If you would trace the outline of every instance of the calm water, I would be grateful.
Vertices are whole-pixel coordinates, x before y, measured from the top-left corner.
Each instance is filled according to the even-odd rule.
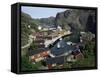
[[[79,42],[79,37],[76,37],[76,35],[68,36],[68,37],[66,37],[66,39],[63,38],[62,40],[57,41],[57,43],[51,48],[51,53],[53,53],[54,55],[58,56],[58,55],[64,54],[64,53],[75,50],[76,48],[75,46],[69,45],[67,44],[68,41],[74,42],[74,43]],[[76,37],[76,38],[75,38]]]

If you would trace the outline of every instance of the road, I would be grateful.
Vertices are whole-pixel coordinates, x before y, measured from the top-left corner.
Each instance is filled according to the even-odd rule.
[[[21,47],[23,49],[30,46],[33,41],[33,38],[31,36],[33,35],[29,35],[29,37],[28,44],[25,45]]]
[[[47,47],[51,44],[51,45],[56,41],[61,38],[62,38],[67,35],[70,35],[72,33],[65,33],[67,34],[59,35],[59,36],[54,38],[51,40],[45,40],[45,44],[44,42],[46,48]]]

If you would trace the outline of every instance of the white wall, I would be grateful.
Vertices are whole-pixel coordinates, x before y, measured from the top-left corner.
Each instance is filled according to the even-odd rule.
[[[11,12],[10,13],[11,7],[9,6],[13,3],[14,3],[18,1],[27,2],[41,3],[54,4],[69,5],[84,6],[94,6],[99,7],[98,9],[99,11],[98,19],[99,19],[98,21],[100,21],[100,7],[99,4],[100,6],[100,0],[1,0],[0,3],[0,37],[1,35],[0,40],[0,77],[76,77],[74,76],[81,77],[79,76],[84,77],[100,77],[99,74],[100,76],[99,72],[100,74],[100,69],[98,69],[99,70],[95,70],[81,71],[75,71],[67,72],[47,73],[33,74],[17,75],[10,72],[10,48],[11,43],[10,39],[11,39],[10,37],[11,33],[10,35],[11,28],[10,24],[11,18],[10,16]],[[99,62],[98,64],[99,68],[100,68],[100,60],[97,62]],[[98,30],[99,28],[100,29],[99,24],[100,26],[100,22],[97,23],[99,23],[98,26]],[[98,36],[98,39],[100,39],[100,36]],[[98,55],[100,55],[100,52],[98,52]],[[98,56],[98,59],[100,59],[100,56]],[[100,40],[97,42],[100,43]],[[100,46],[98,49],[100,50]],[[98,32],[99,34],[100,30]]]

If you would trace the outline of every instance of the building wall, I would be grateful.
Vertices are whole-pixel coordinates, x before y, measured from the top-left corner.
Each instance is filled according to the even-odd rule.
[[[42,60],[49,55],[49,51],[44,51],[44,52],[37,54],[31,56],[31,60],[35,60],[38,61]]]
[[[76,55],[75,58],[77,60],[85,59],[84,58],[84,57],[82,53],[80,53]]]

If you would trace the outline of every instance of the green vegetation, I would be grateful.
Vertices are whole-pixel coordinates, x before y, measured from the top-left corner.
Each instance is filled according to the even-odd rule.
[[[29,62],[29,58],[26,56],[22,56],[21,63],[21,70],[23,71],[36,69],[36,66],[35,68],[31,66],[33,65],[31,64],[33,63]]]
[[[54,20],[55,22],[55,17],[50,17],[46,18],[42,18],[37,20],[41,23],[39,23],[40,25],[49,26],[55,25]]]
[[[34,41],[33,41],[30,47],[30,49],[34,51],[35,50],[39,48],[34,44]]]
[[[95,42],[93,41],[88,41],[86,45],[85,44],[85,49],[83,50],[84,54],[83,52],[84,56],[84,59],[82,60],[78,60],[74,62],[69,63],[65,63],[64,65],[64,68],[72,68],[85,67],[94,67],[95,65],[95,52],[94,54],[95,50],[94,52],[95,44]]]
[[[37,62],[34,62],[34,63],[29,60],[29,56],[28,55],[24,55],[23,57],[22,55],[21,62],[21,69],[22,71],[33,70],[38,70],[40,66],[41,67],[42,66],[42,62],[41,61]]]
[[[38,31],[36,23],[34,21],[29,15],[22,12],[21,15],[21,46],[23,46],[27,44],[29,39],[29,35],[33,32],[31,31]]]

